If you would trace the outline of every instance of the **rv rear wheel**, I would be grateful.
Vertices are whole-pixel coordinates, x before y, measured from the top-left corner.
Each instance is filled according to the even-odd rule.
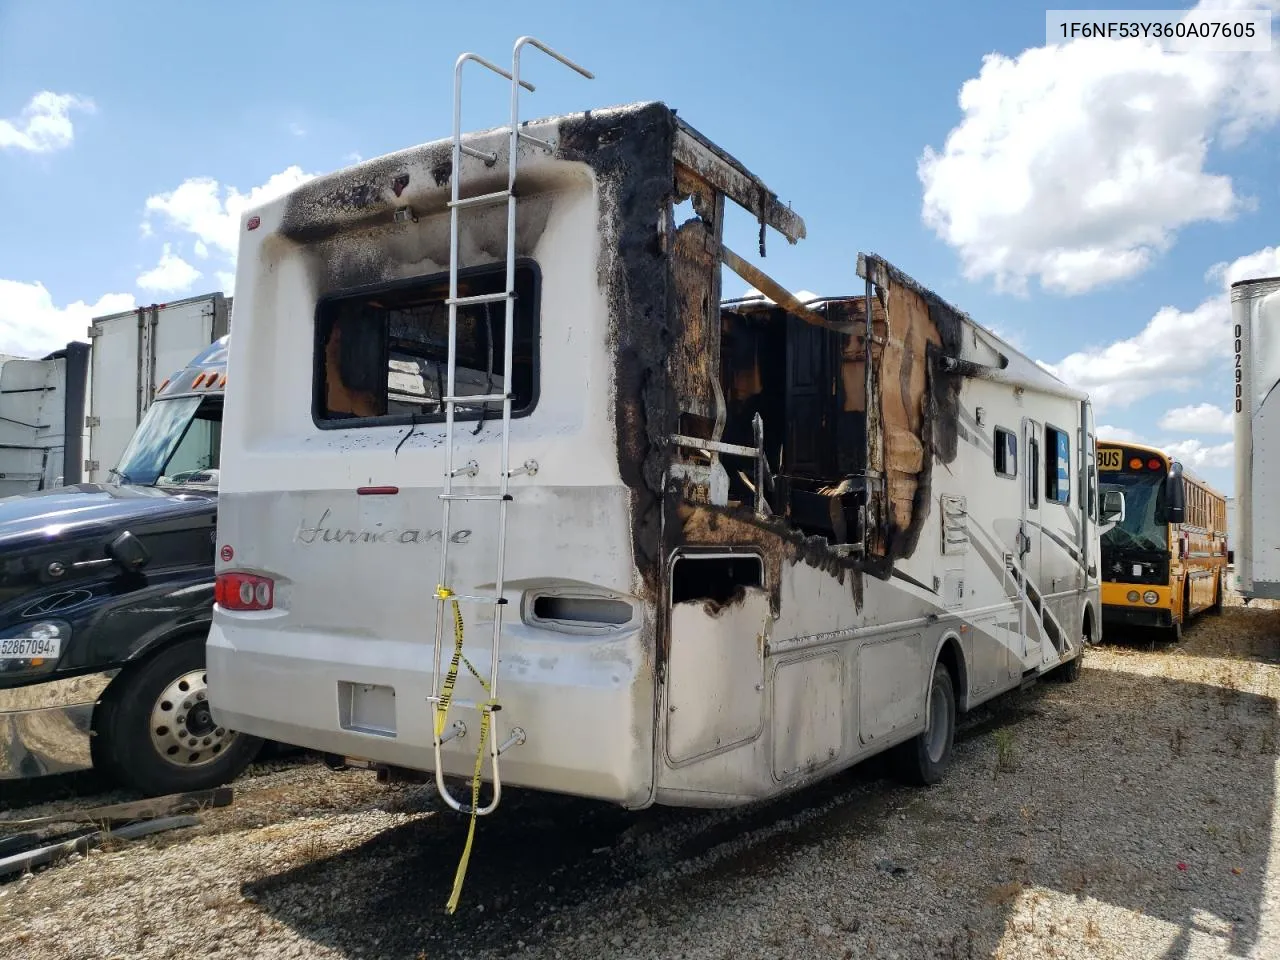
[[[954,685],[950,672],[944,664],[938,663],[935,668],[928,697],[928,720],[925,730],[899,747],[897,758],[901,776],[909,782],[919,785],[933,785],[942,779],[951,761],[957,712]]]
[[[212,788],[229,782],[239,775],[258,753],[262,740],[219,727],[210,712],[205,679],[204,636],[185,639],[125,670],[113,682],[94,716],[93,763],[116,781],[150,796]]]

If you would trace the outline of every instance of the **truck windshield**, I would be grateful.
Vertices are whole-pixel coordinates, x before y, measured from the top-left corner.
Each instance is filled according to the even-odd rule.
[[[156,401],[152,404],[130,441],[113,473],[120,483],[143,485],[216,488],[221,419],[221,405],[199,396],[187,396]]]
[[[1126,500],[1124,522],[1116,524],[1101,536],[1101,544],[1104,550],[1134,550],[1167,552],[1169,548],[1165,512],[1165,473],[1115,474],[1107,477],[1100,483],[1101,491],[1118,490],[1124,493]]]

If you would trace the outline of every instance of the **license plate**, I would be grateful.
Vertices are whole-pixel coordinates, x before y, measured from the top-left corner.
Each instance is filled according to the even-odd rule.
[[[1097,451],[1098,469],[1101,470],[1118,471],[1122,469],[1122,451],[1118,449],[1111,449],[1101,448]]]
[[[0,640],[0,661],[11,660],[21,660],[41,658],[46,659],[55,659],[60,655],[61,637],[49,637],[47,638],[16,638]]]

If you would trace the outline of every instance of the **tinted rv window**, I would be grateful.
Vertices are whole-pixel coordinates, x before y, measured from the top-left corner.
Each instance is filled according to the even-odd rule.
[[[1011,478],[1017,476],[1017,442],[1016,437],[1011,431],[997,426],[995,430],[994,449],[994,469],[997,475]]]
[[[1027,473],[1028,497],[1028,507],[1035,508],[1039,506],[1039,445],[1037,440],[1033,438],[1028,441],[1029,468]]]
[[[444,420],[443,397],[447,395],[449,314],[447,273],[333,296],[321,300],[317,312],[315,417],[320,426],[349,426],[353,420],[387,423]],[[457,308],[455,397],[503,393],[505,302],[460,304]],[[528,262],[517,266],[511,393],[513,417],[529,413],[537,400],[537,321],[539,288],[536,267]],[[458,289],[459,299],[503,292],[506,285],[503,265],[461,272]],[[455,419],[500,415],[500,402],[457,404]]]
[[[1057,503],[1068,503],[1070,498],[1070,442],[1066,433],[1053,427],[1045,427],[1045,495],[1047,500]]]

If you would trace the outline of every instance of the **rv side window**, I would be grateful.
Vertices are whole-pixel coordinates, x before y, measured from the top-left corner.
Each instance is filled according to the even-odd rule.
[[[1028,506],[1036,509],[1039,505],[1039,442],[1032,437],[1028,442],[1028,450],[1029,462],[1027,475],[1028,491]]]
[[[314,413],[319,426],[350,426],[352,420],[387,424],[443,420],[448,378],[448,274],[435,275],[325,298],[317,307]],[[505,301],[463,304],[457,307],[455,397],[502,394],[504,386]],[[537,400],[537,325],[539,286],[536,268],[526,261],[517,265],[513,347],[512,416],[528,415]],[[458,298],[502,293],[505,287],[504,268],[500,265],[460,273]],[[458,403],[454,419],[463,420],[501,416],[501,401],[471,404]]]
[[[996,427],[994,435],[994,469],[996,474],[1003,477],[1013,478],[1017,476],[1017,442],[1015,434],[1004,428]]]
[[[1045,496],[1049,502],[1066,504],[1070,499],[1070,443],[1068,435],[1064,432],[1051,426],[1045,426]]]

